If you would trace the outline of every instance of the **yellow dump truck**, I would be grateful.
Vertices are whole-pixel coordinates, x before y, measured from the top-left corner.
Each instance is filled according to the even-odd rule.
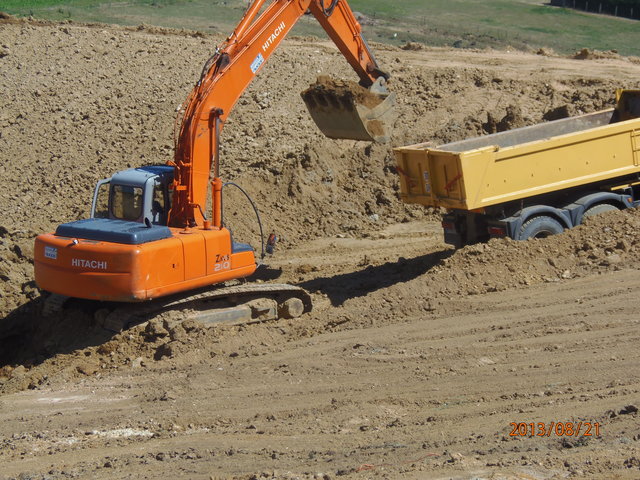
[[[446,242],[459,247],[496,237],[510,237],[517,240],[545,237],[580,224],[585,217],[612,210],[634,207],[640,204],[640,90],[617,90],[616,95],[616,108],[441,145],[422,144],[396,148],[395,153],[403,201],[448,209],[442,223]]]

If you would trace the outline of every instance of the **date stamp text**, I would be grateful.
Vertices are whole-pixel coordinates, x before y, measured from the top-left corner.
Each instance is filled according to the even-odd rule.
[[[600,423],[596,422],[558,422],[553,421],[549,422],[533,422],[529,423],[521,422],[510,422],[511,431],[509,435],[513,437],[520,436],[536,437],[565,436],[575,437],[584,436],[582,437],[600,436]]]

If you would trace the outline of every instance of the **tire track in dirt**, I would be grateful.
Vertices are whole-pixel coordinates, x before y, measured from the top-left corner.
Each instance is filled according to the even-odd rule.
[[[241,473],[237,466],[258,472],[273,469],[303,473],[318,463],[317,471],[352,471],[361,464],[396,463],[435,450],[438,454],[418,466],[434,475],[485,469],[495,472],[531,468],[541,474],[548,469],[603,473],[604,464],[593,461],[594,454],[621,466],[635,448],[619,441],[637,429],[633,415],[609,415],[638,400],[640,381],[636,369],[637,322],[624,321],[635,311],[627,290],[638,287],[635,271],[623,271],[564,282],[562,286],[550,285],[467,298],[458,305],[459,312],[447,317],[409,318],[398,324],[325,334],[283,344],[265,345],[246,353],[202,362],[205,352],[194,352],[192,361],[177,367],[172,382],[155,383],[164,370],[153,368],[145,374],[125,373],[102,387],[90,382],[74,389],[81,396],[97,386],[101,390],[92,403],[78,405],[80,426],[73,416],[56,420],[64,425],[71,420],[72,437],[85,435],[83,430],[129,428],[159,432],[159,437],[131,437],[114,442],[93,437],[91,443],[59,447],[61,458],[68,459],[66,451],[104,446],[107,456],[125,460],[133,445],[150,468],[167,468],[164,462],[148,460],[166,449],[165,437],[172,437],[171,451],[206,452],[205,446],[216,445],[216,464],[224,471]],[[564,444],[561,437],[524,439],[509,437],[509,422],[600,421],[602,437]],[[579,313],[584,309],[574,298],[575,290],[600,287],[604,278],[608,287],[589,304],[591,331],[584,331]],[[120,402],[121,407],[95,418],[96,400],[115,387],[118,394],[137,400]],[[206,456],[189,464],[193,472],[205,473]],[[521,305],[518,317],[506,315],[503,310],[514,304]],[[615,344],[618,357],[614,361],[607,346]],[[403,472],[402,467],[385,467],[386,472]],[[162,410],[162,422],[151,420]],[[613,308],[619,310],[613,318],[608,312]],[[131,425],[133,411],[138,420]],[[88,451],[77,458],[91,457]]]

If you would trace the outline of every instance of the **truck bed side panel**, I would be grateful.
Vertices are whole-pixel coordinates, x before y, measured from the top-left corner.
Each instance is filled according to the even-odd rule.
[[[471,210],[627,175],[640,173],[640,118],[610,124],[602,122],[611,117],[611,111],[606,111],[493,135],[449,144],[435,148],[430,145],[413,145],[395,150],[398,164],[407,175],[401,182],[402,199],[407,202],[467,210]],[[526,139],[525,143],[512,144],[515,138]],[[460,147],[471,147],[469,150],[455,151]],[[556,124],[560,133],[553,136]],[[541,135],[551,136],[531,141]]]
[[[542,194],[635,173],[640,171],[631,146],[631,131],[621,127],[601,129],[528,145],[496,152],[494,159],[488,170],[483,182],[472,180],[474,196],[469,202],[472,208],[482,207]]]

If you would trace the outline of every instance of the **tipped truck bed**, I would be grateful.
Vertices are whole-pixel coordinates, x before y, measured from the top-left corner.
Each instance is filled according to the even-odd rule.
[[[419,144],[394,149],[400,177],[401,197],[404,202],[464,210],[473,210],[591,183],[640,173],[640,118],[616,121],[621,116],[613,109],[545,123],[451,143],[435,147],[431,144]]]

